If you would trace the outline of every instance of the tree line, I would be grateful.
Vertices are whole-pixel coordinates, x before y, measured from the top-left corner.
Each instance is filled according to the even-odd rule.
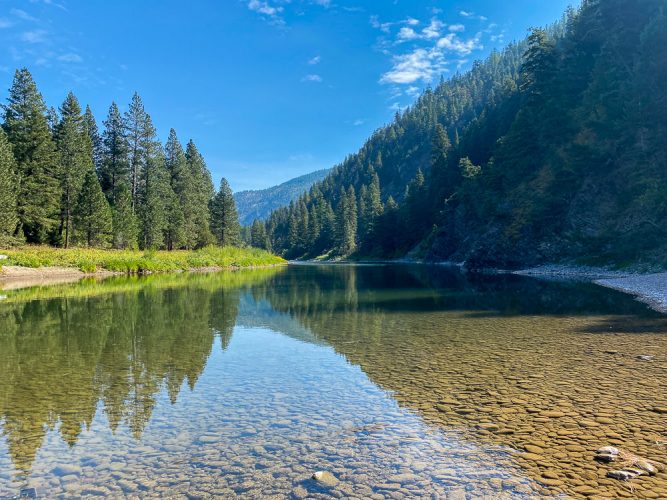
[[[172,128],[164,147],[160,142],[150,116],[146,111],[139,95],[135,93],[127,110],[122,114],[115,102],[111,104],[101,133],[89,106],[83,111],[75,95],[70,92],[58,110],[47,107],[29,71],[24,68],[16,71],[6,104],[2,105],[3,121],[0,131],[0,242],[7,244],[27,243],[52,245],[62,247],[79,246],[124,249],[193,249],[215,244],[226,246],[240,244],[240,231],[235,203],[228,182],[223,178],[217,193],[203,157],[191,139],[184,148]]]
[[[409,109],[397,114],[393,122],[375,132],[358,153],[350,156],[326,178],[289,206],[273,212],[266,221],[256,223],[257,243],[292,258],[323,255],[390,257],[412,255],[435,260],[466,261],[473,266],[517,266],[561,259],[597,259],[596,263],[667,262],[667,203],[667,113],[667,15],[663,0],[584,0],[579,8],[567,10],[562,20],[544,29],[533,29],[526,39],[475,63],[469,72],[455,76],[426,91]]]

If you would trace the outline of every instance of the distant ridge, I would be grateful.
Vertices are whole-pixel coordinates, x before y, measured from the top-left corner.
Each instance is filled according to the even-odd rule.
[[[243,225],[250,225],[256,219],[264,220],[272,211],[278,208],[289,205],[290,202],[297,199],[317,182],[325,178],[329,173],[331,169],[324,169],[295,178],[279,185],[262,190],[256,190],[242,191],[233,195],[238,209],[240,223]]]

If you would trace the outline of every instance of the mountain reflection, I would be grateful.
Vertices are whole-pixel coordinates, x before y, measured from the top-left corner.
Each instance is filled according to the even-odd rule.
[[[244,288],[267,278],[276,271],[256,271],[203,275],[154,277],[143,279],[115,279],[57,287],[43,293],[51,298],[36,300],[41,295],[33,290],[16,291],[0,304],[0,423],[14,465],[19,472],[28,473],[47,432],[57,428],[64,441],[73,446],[83,430],[91,425],[100,402],[112,431],[124,424],[139,439],[156,405],[156,396],[164,388],[173,404],[185,382],[193,390],[218,337],[224,350],[229,343],[238,312],[239,296]]]

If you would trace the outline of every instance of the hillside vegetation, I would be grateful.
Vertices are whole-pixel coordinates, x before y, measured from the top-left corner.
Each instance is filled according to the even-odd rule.
[[[331,169],[324,169],[295,178],[276,186],[261,190],[240,191],[234,194],[234,199],[236,203],[240,222],[244,226],[250,226],[256,219],[261,220],[266,219],[274,210],[289,205],[292,201],[296,200],[310,189],[315,183],[324,179],[329,173]]]
[[[641,262],[667,265],[667,203],[667,86],[667,18],[664,0],[585,0],[579,9],[569,10],[561,21],[546,29],[533,29],[529,37],[475,64],[472,70],[426,91],[411,108],[397,115],[393,123],[377,131],[357,153],[349,157],[299,200],[272,213],[265,225],[268,246],[290,258],[313,257],[318,255],[396,257],[408,254],[434,260],[466,261],[470,267],[523,266],[548,261],[569,260],[618,265]]]

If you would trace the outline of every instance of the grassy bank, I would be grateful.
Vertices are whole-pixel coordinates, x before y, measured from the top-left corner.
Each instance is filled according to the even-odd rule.
[[[252,248],[218,247],[208,247],[194,251],[147,251],[109,250],[81,248],[63,249],[41,246],[26,246],[19,248],[0,250],[0,254],[5,255],[9,258],[0,263],[7,266],[18,266],[30,268],[62,267],[74,268],[86,273],[106,271],[131,274],[146,273],[183,271],[212,268],[238,268],[277,265],[285,262],[283,259],[262,250]]]

